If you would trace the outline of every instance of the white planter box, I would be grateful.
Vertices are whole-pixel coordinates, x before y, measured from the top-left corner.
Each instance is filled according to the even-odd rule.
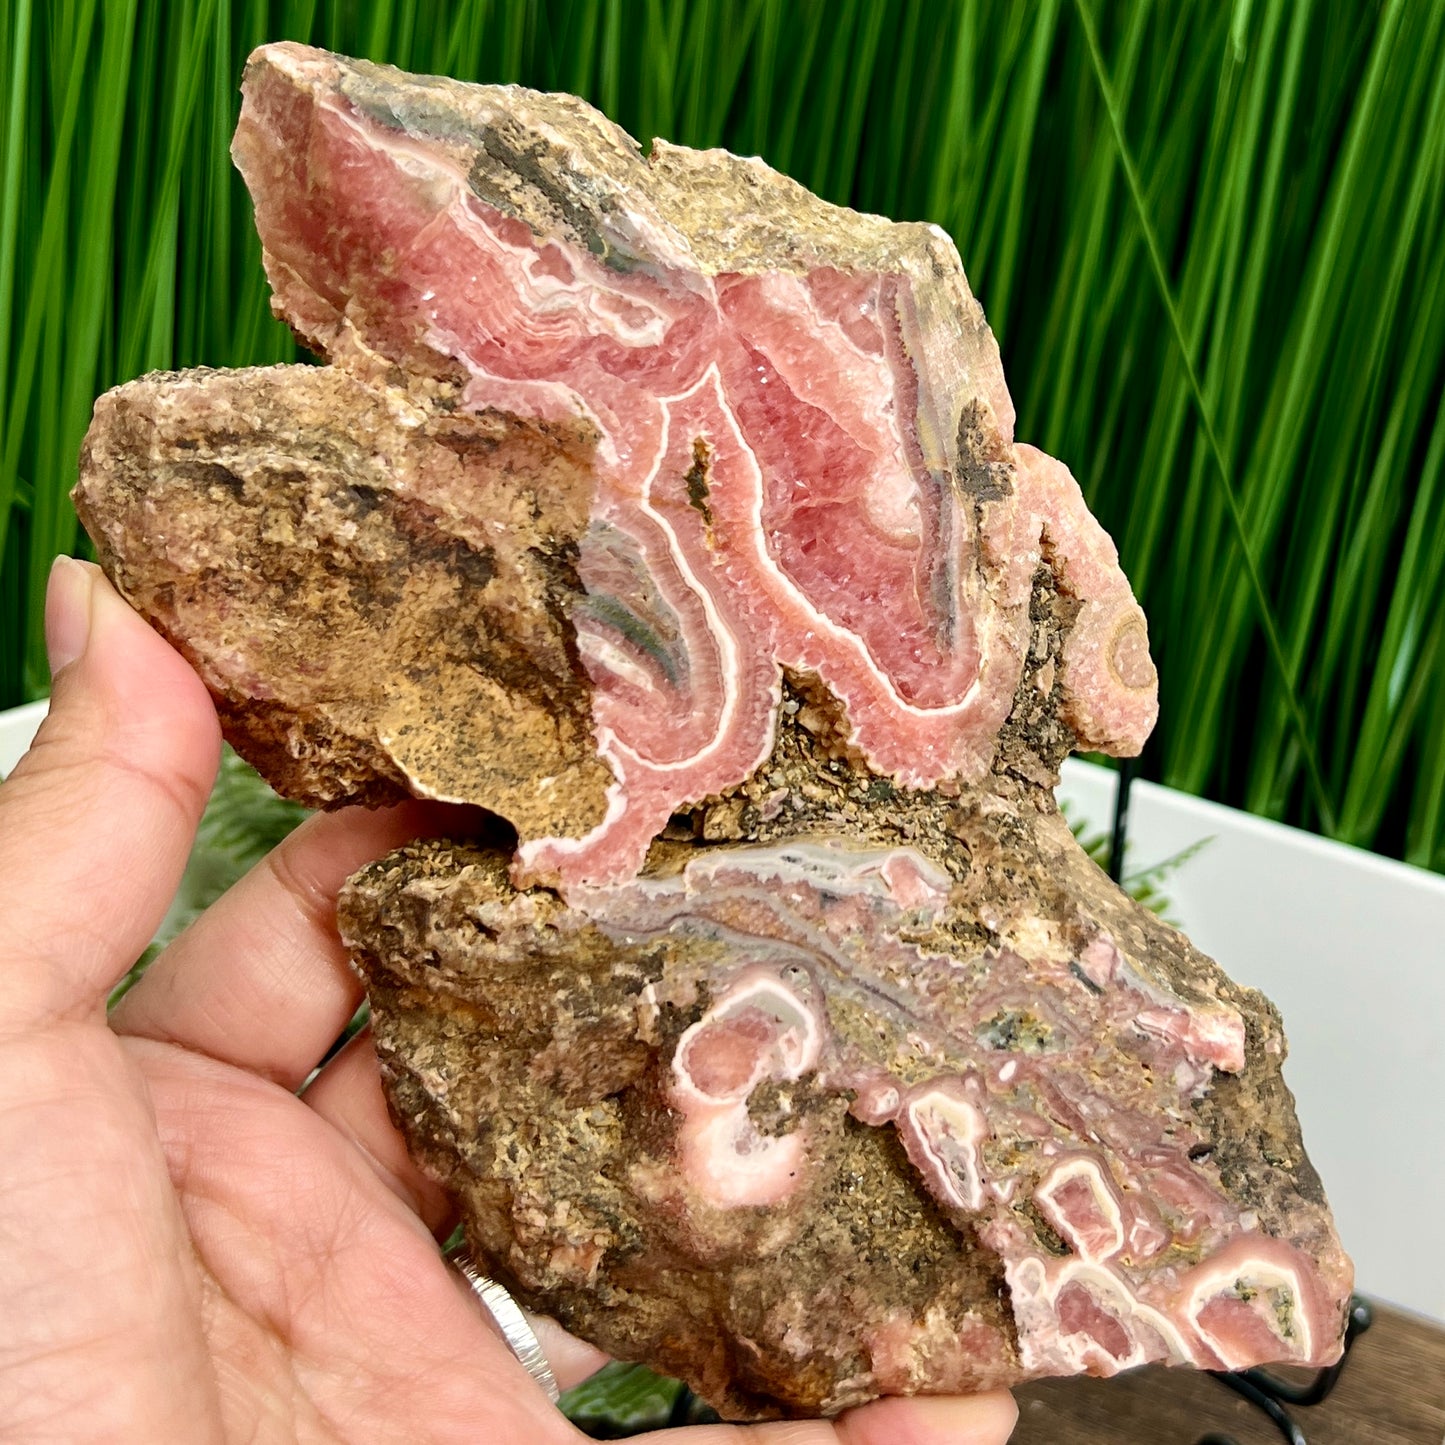
[[[48,700],[44,700],[6,711],[0,711],[0,778],[8,776],[15,764],[28,748],[38,727],[48,711]]]
[[[1433,1219],[1445,1193],[1445,878],[1141,781],[1131,793],[1128,858],[1130,872],[1164,861],[1206,838],[1212,840],[1166,880],[1173,913],[1200,948],[1215,957],[1235,979],[1266,992],[1283,1012],[1291,1048],[1285,1075],[1296,1093],[1307,1144],[1328,1190],[1346,1246],[1357,1261],[1360,1286],[1371,1294],[1445,1321],[1445,1251],[1420,1246],[1419,1221]],[[1111,825],[1115,774],[1071,760],[1059,792],[1075,818],[1102,832]],[[0,714],[0,774],[8,774],[46,713],[44,702]]]

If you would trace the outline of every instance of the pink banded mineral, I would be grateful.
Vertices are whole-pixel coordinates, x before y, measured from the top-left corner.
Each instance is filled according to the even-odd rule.
[[[595,492],[577,571],[588,596],[571,613],[592,690],[598,747],[613,773],[605,819],[581,838],[524,838],[519,855],[524,876],[603,882],[630,877],[674,810],[741,784],[769,756],[783,667],[817,676],[845,707],[853,743],[873,769],[914,788],[984,776],[1020,678],[1031,582],[1041,543],[1065,570],[1089,620],[1062,665],[1081,745],[1137,750],[1154,722],[1155,694],[1143,623],[1111,548],[1064,468],[1030,450],[1021,497],[1011,484],[1013,412],[994,339],[941,230],[856,216],[839,229],[832,210],[754,161],[658,144],[646,162],[623,134],[578,101],[416,80],[406,85],[295,46],[273,46],[251,69],[234,154],[252,189],[278,309],[333,363],[365,369],[376,359],[464,379],[459,405],[585,426],[595,434]],[[764,196],[771,212],[717,203],[738,194]]]
[[[995,343],[944,233],[832,208],[757,161],[656,143],[650,155],[580,100],[403,75],[291,44],[253,56],[233,153],[252,191],[277,311],[330,365],[144,378],[99,402],[76,500],[117,585],[195,661],[236,744],[285,791],[321,804],[410,793],[484,805],[516,831],[490,846],[421,844],[357,875],[342,901],[342,929],[369,984],[391,1107],[420,1162],[459,1194],[473,1243],[519,1295],[615,1353],[679,1372],[729,1415],[830,1412],[880,1393],[973,1389],[1051,1373],[1111,1373],[1152,1359],[1226,1369],[1268,1360],[1323,1364],[1337,1355],[1351,1279],[1280,1076],[1284,1045],[1275,1011],[1106,882],[1075,844],[1051,797],[1059,760],[1074,747],[1136,753],[1153,725],[1157,699],[1144,619],[1106,537],[1063,464],[1013,439],[1014,416]]]

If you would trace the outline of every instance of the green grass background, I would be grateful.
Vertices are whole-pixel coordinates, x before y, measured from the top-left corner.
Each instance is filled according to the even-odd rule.
[[[295,347],[270,314],[246,195],[227,158],[242,61],[256,42],[293,37],[415,69],[577,91],[638,135],[758,153],[832,200],[948,228],[999,338],[1024,437],[1066,459],[1113,536],[1150,617],[1164,705],[1145,775],[1445,869],[1445,205],[1445,3],[1294,0],[732,0],[454,0],[450,3],[264,3],[260,0],[0,0],[0,707],[44,691],[41,600],[51,557],[83,546],[67,496],[94,395],[149,368],[288,360]]]

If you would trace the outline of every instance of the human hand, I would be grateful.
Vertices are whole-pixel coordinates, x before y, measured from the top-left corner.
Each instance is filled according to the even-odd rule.
[[[34,745],[0,793],[0,1440],[147,1442],[340,1440],[561,1445],[582,1439],[525,1373],[437,1251],[452,1218],[446,1197],[413,1167],[387,1115],[369,1038],[358,1036],[298,1091],[355,1011],[361,992],[334,931],[334,895],[350,872],[427,828],[420,806],[321,815],[308,822],[166,949],[107,1022],[106,995],[154,933],[176,888],[218,762],[219,730],[206,691],[187,665],[127,608],[93,567],[64,560],[52,575],[46,625],[55,676],[52,709]],[[1016,1411],[1005,1393],[967,1399],[881,1400],[829,1422],[703,1427],[649,1436],[654,1445],[989,1445],[1007,1440]],[[538,1333],[564,1389],[603,1362],[598,1352],[539,1320]]]

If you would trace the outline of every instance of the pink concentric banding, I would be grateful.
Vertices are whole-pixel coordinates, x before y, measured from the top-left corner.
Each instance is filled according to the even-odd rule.
[[[426,371],[465,369],[464,405],[588,427],[596,440],[597,491],[579,570],[589,597],[578,609],[579,652],[593,684],[598,747],[615,776],[605,820],[586,837],[523,839],[518,879],[600,883],[630,877],[671,811],[741,783],[769,752],[783,667],[821,677],[843,704],[854,744],[873,768],[913,788],[985,773],[1019,678],[1040,525],[1065,553],[1082,525],[1069,507],[1062,526],[1017,505],[1007,478],[1012,409],[987,329],[954,325],[950,306],[973,306],[955,259],[947,240],[915,226],[918,259],[857,272],[826,267],[742,275],[714,274],[694,261],[685,238],[631,192],[615,223],[643,248],[649,264],[620,272],[578,244],[538,236],[474,195],[456,150],[371,118],[342,93],[342,62],[300,46],[267,46],[250,69],[234,153],[251,184],[277,305],[339,365],[373,367],[378,358]],[[969,416],[1000,471],[976,500],[960,479],[957,438]],[[619,534],[630,540],[645,587],[607,593]],[[1084,659],[1068,675],[1078,684],[1091,664]]]

